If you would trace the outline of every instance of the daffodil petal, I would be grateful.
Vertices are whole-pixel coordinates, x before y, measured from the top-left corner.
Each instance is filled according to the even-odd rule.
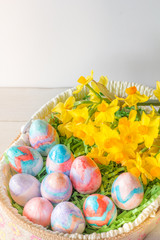
[[[72,96],[71,96],[65,101],[64,106],[66,109],[71,109],[73,107],[75,100],[76,99]]]
[[[135,110],[131,110],[130,114],[129,115],[129,120],[133,122],[135,121],[137,115],[137,111]]]
[[[64,107],[64,103],[60,102],[50,111],[55,112],[61,113],[63,111]]]
[[[101,76],[99,82],[100,83],[104,85],[105,87],[108,83],[108,79],[107,76]]]
[[[78,89],[74,91],[73,94],[77,94],[83,89],[83,85],[77,85],[76,88]]]

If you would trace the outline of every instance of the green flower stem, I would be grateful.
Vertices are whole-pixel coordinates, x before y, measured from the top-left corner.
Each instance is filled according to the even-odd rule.
[[[156,147],[160,148],[160,146],[156,145],[152,145],[152,147]]]
[[[97,106],[102,102],[100,101],[99,103],[95,104],[95,106],[90,110],[88,119],[87,119],[85,123],[87,124],[92,116],[95,112],[97,108]]]
[[[149,148],[145,147],[139,152],[143,153],[147,151],[148,149]]]
[[[94,102],[87,100],[83,100],[81,101],[77,101],[74,103],[74,107],[77,107],[78,105],[85,104],[94,104]]]
[[[138,103],[137,106],[147,106],[151,105],[156,106],[160,106],[160,102],[157,100],[151,100],[151,99],[147,101],[142,103]]]
[[[88,84],[86,84],[86,88],[87,87],[99,98],[102,102],[102,97]]]
[[[141,119],[141,115],[140,111],[137,111],[137,117],[140,121]]]
[[[160,148],[158,151],[158,152],[154,155],[155,159],[160,152]]]
[[[103,100],[109,104],[112,102],[107,98],[102,98],[102,100]]]

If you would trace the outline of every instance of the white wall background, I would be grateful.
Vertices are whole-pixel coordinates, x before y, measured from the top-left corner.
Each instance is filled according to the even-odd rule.
[[[0,86],[21,87],[65,87],[75,86],[78,78],[82,75],[87,76],[93,68],[95,79],[102,75],[107,75],[110,80],[123,81],[132,81],[155,87],[157,80],[160,80],[160,0],[0,0]]]

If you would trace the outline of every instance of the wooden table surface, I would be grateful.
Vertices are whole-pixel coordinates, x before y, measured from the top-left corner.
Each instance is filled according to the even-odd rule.
[[[31,88],[0,88],[0,144],[0,156],[10,144],[16,137],[20,131],[21,128],[39,108],[49,100],[54,97],[58,94],[66,90],[68,88],[55,88],[51,89]],[[155,230],[146,237],[145,240],[160,240],[160,225],[158,225]]]

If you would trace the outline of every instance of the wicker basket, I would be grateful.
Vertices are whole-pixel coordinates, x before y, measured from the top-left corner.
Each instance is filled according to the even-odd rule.
[[[118,240],[122,239],[127,240],[142,240],[147,234],[153,230],[156,225],[160,220],[160,212],[159,208],[160,204],[160,196],[145,209],[141,213],[134,222],[130,222],[123,225],[121,228],[104,233],[96,234],[97,233],[83,235],[81,234],[65,234],[48,230],[41,226],[33,223],[29,221],[26,217],[19,215],[16,209],[11,206],[10,200],[7,193],[9,180],[13,173],[9,165],[5,163],[4,157],[2,157],[0,164],[0,240],[53,240],[82,239],[99,239]],[[43,119],[48,120],[50,116],[51,110],[56,104],[60,101],[64,102],[69,96],[71,96],[74,89],[70,89],[52,99],[43,106],[33,115],[28,123],[21,129],[21,133],[15,140],[11,145],[29,145],[28,132],[32,119]],[[135,85],[140,93],[148,95],[153,95],[153,89],[140,85],[132,83],[122,82],[109,82],[108,87],[109,90],[119,96],[125,96],[125,88]],[[87,92],[87,89],[84,88],[82,92],[77,96],[77,99],[81,99]]]

